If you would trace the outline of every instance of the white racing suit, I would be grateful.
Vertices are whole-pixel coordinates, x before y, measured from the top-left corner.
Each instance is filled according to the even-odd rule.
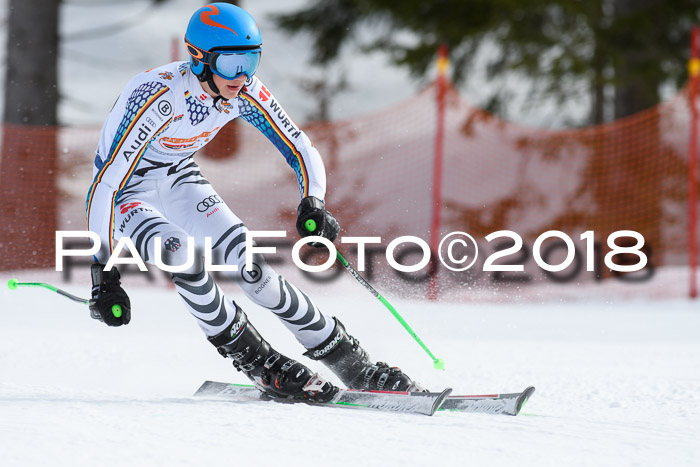
[[[187,262],[187,237],[193,237],[199,253],[193,266],[186,271],[171,274],[176,290],[207,336],[215,336],[231,324],[235,314],[235,307],[205,270],[201,256],[205,237],[212,238],[213,264],[238,265],[235,281],[251,300],[275,313],[305,348],[313,348],[328,338],[335,325],[334,319],[323,315],[309,297],[276,273],[260,255],[255,255],[251,272],[245,271],[245,225],[228,207],[201,173],[193,158],[194,153],[212,139],[223,125],[238,116],[257,127],[280,151],[296,173],[301,196],[325,197],[325,170],[319,154],[308,138],[289,118],[274,97],[256,77],[249,79],[237,99],[229,101],[221,100],[213,107],[214,100],[206,93],[186,62],[175,62],[135,76],[121,94],[104,125],[95,160],[94,177],[86,202],[88,229],[99,234],[103,246],[96,258],[104,264],[120,237],[129,236],[145,263],[154,264],[155,237],[160,237],[163,263],[170,265],[181,265]]]

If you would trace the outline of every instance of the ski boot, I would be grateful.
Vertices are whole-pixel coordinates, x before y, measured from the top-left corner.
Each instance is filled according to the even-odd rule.
[[[253,325],[249,322],[245,313],[234,303],[236,310],[236,315],[232,323],[223,331],[217,335],[208,338],[222,356],[233,360],[233,365],[238,371],[242,371],[254,384],[261,391],[274,398],[301,399],[311,402],[324,402],[330,400],[339,389],[313,372],[304,365],[277,352],[261,336]]]
[[[315,348],[307,351],[304,355],[314,360],[319,360],[335,373],[344,384],[350,389],[412,392],[426,390],[418,383],[413,381],[397,367],[390,367],[387,363],[379,362],[375,364],[370,361],[368,353],[361,347],[359,341],[348,334],[340,321],[335,317],[336,325],[328,339]]]

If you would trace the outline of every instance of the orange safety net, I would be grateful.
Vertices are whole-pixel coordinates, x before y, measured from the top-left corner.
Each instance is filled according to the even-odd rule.
[[[460,229],[473,235],[485,250],[476,269],[495,248],[483,240],[488,233],[505,229],[517,232],[530,247],[538,235],[553,228],[568,233],[583,253],[584,245],[578,236],[591,229],[606,252],[605,238],[615,230],[635,230],[643,234],[653,266],[687,265],[688,140],[690,112],[685,91],[653,108],[621,120],[598,126],[560,131],[534,129],[506,122],[465,102],[452,87],[447,92],[446,105],[441,234]],[[346,121],[309,125],[305,129],[323,156],[328,174],[327,206],[339,218],[345,236],[382,236],[383,246],[400,235],[415,235],[429,241],[431,224],[433,157],[436,120],[435,86],[430,86],[409,100],[377,113]],[[0,270],[54,266],[54,230],[84,230],[84,197],[91,182],[94,151],[99,135],[99,128],[37,129],[5,126],[2,133],[2,157],[0,161],[0,192],[4,207],[0,227]],[[274,147],[251,126],[239,121],[216,137],[203,155],[196,156],[203,172],[234,211],[254,230],[288,230],[291,241],[297,238],[293,228],[299,198],[294,174]],[[524,254],[519,261],[532,264],[532,255]],[[376,261],[387,263],[380,255]]]

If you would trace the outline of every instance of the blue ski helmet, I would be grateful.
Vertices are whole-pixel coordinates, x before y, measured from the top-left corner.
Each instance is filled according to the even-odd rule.
[[[212,3],[201,8],[194,13],[189,22],[185,37],[185,41],[190,58],[191,70],[202,81],[212,81],[212,72],[228,80],[234,79],[244,74],[250,79],[255,74],[260,60],[262,48],[261,36],[256,23],[252,16],[240,7],[227,3]]]

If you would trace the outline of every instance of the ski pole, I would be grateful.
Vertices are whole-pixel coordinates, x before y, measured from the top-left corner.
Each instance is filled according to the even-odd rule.
[[[363,278],[349,263],[336,248],[336,258],[345,268],[359,283],[382,303],[392,314],[412,337],[423,349],[433,361],[433,365],[435,369],[444,370],[444,360],[436,357],[434,355],[411,327],[392,305]],[[310,232],[315,232],[317,225],[313,219],[310,219],[305,222],[305,228]]]
[[[39,283],[19,282],[13,278],[8,280],[8,288],[11,290],[16,290],[19,286],[44,288],[50,290],[75,302],[87,305],[90,305],[90,300],[78,297],[52,285],[45,283]],[[112,306],[112,312],[115,317],[118,318],[122,316],[122,309],[120,305],[116,304]]]

